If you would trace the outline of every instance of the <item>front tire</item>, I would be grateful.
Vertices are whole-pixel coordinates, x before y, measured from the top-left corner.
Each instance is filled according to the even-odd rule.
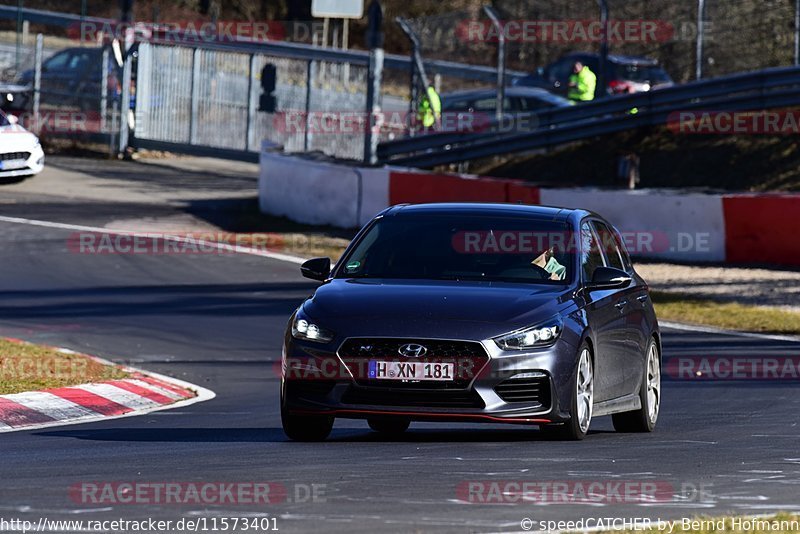
[[[291,439],[295,441],[321,441],[326,439],[331,433],[334,422],[334,417],[322,415],[297,415],[288,413],[285,409],[281,409],[282,426],[285,434]]]
[[[592,353],[588,344],[583,342],[578,352],[578,358],[572,390],[570,413],[570,421],[560,425],[548,425],[541,428],[545,434],[559,439],[570,440],[582,440],[586,437],[591,423],[593,408],[593,392],[594,382]]]
[[[655,428],[659,413],[661,397],[661,360],[656,339],[651,339],[647,352],[647,357],[642,384],[639,393],[642,408],[632,411],[615,414],[612,417],[614,429],[619,432],[652,432]]]

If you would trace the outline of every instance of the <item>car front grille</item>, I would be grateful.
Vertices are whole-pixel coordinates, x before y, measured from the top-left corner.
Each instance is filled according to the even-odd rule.
[[[360,385],[385,387],[399,390],[403,388],[443,390],[466,389],[490,359],[481,343],[466,341],[390,338],[350,338],[343,343],[338,352],[340,357]],[[370,379],[364,373],[364,364],[370,360],[400,362],[455,363],[454,381],[393,381]],[[423,345],[427,351],[423,356],[417,357],[402,356],[399,351],[400,347],[409,343]]]
[[[550,407],[551,401],[550,381],[548,376],[542,373],[537,373],[537,376],[514,378],[509,378],[497,385],[494,389],[498,396],[505,402],[515,402],[536,403],[546,409]]]
[[[405,388],[370,388],[354,386],[350,386],[341,399],[343,404],[374,406],[382,406],[416,408],[422,407],[437,408],[448,408],[481,409],[486,407],[478,394],[471,390],[412,390]]]
[[[8,153],[0,153],[0,161],[19,160],[28,160],[30,156],[30,152],[10,152]]]

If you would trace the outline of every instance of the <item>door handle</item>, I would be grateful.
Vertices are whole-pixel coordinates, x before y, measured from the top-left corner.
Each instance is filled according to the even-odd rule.
[[[640,303],[644,303],[648,298],[648,296],[649,295],[645,294],[637,297],[637,299]]]
[[[627,304],[627,301],[625,300],[619,302],[614,305],[617,309],[621,311]]]

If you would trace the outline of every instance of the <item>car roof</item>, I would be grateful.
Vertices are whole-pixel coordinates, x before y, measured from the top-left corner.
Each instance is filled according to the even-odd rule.
[[[507,86],[505,90],[506,96],[531,96],[544,97],[553,96],[553,94],[542,88],[530,87]],[[462,90],[442,94],[442,98],[458,98],[471,97],[494,96],[497,92],[496,88],[488,88],[484,89]]]
[[[536,205],[504,203],[455,202],[447,203],[404,204],[393,206],[382,214],[387,215],[440,214],[474,216],[526,217],[560,222],[575,221],[587,216],[597,216],[588,210]]]
[[[608,60],[614,63],[625,64],[631,64],[653,66],[658,66],[659,62],[655,59],[642,56],[638,56],[615,54],[608,54]],[[599,59],[600,55],[598,53],[590,52],[574,52],[563,56],[563,58],[578,57],[590,57]]]

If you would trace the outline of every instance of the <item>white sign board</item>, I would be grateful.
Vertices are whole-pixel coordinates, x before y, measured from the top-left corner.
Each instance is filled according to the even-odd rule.
[[[364,6],[364,0],[312,0],[312,16],[319,18],[339,18],[358,19],[363,16]]]

